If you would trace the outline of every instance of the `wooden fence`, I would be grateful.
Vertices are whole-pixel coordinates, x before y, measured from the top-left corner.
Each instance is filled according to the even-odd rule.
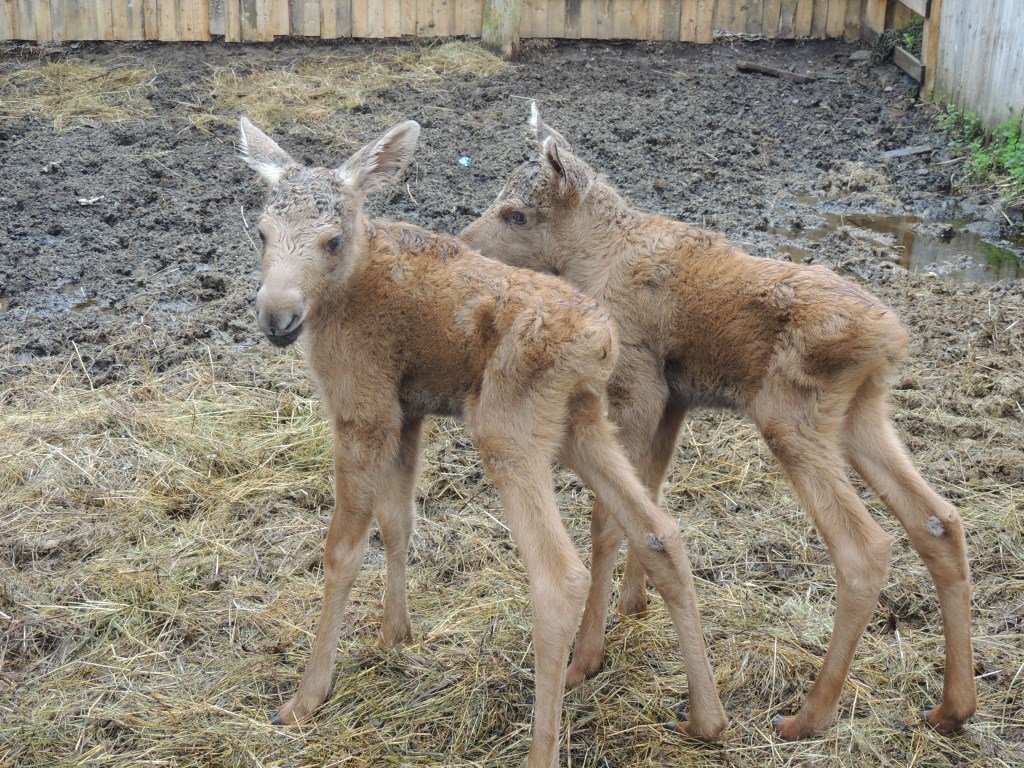
[[[1008,120],[1023,120],[1024,106],[1024,4],[1019,0],[940,0],[939,23],[942,32],[938,40],[934,80],[934,92],[936,96],[980,117],[989,130]]]
[[[205,40],[222,35],[228,41],[267,41],[285,35],[327,38],[385,38],[405,36],[480,36],[486,0],[0,0],[0,40]],[[522,0],[519,10],[519,35],[528,38],[672,40],[711,42],[714,31],[762,35],[769,38],[825,37],[854,39],[859,36],[866,0]]]

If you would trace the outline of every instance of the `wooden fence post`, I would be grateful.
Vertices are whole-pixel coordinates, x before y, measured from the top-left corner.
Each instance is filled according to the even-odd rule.
[[[928,17],[924,22],[921,58],[925,68],[922,86],[922,97],[926,100],[931,100],[933,95],[937,67],[938,43],[940,32],[940,21],[942,0],[931,0]]]
[[[484,46],[508,60],[514,60],[518,58],[520,51],[520,39],[519,35],[520,19],[520,0],[484,0],[481,41]]]

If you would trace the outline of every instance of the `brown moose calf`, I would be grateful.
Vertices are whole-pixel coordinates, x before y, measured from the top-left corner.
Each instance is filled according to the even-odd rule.
[[[400,177],[412,156],[420,128],[414,121],[400,124],[335,169],[303,167],[244,117],[241,122],[241,156],[271,187],[258,225],[264,261],[256,311],[260,328],[275,345],[287,346],[303,335],[307,360],[321,391],[334,432],[335,506],[326,541],[324,602],[312,652],[298,689],[277,715],[277,722],[296,723],[326,699],[347,597],[362,561],[371,519],[378,521],[385,545],[388,571],[382,635],[387,646],[411,639],[405,581],[421,423],[427,414],[462,416],[497,489],[530,578],[536,675],[534,734],[528,766],[548,768],[557,764],[559,723],[569,649],[579,625],[590,581],[560,519],[550,469],[556,456],[574,469],[626,532],[643,567],[665,599],[677,631],[688,674],[691,704],[690,735],[710,739],[724,727],[725,719],[706,656],[688,558],[676,524],[650,501],[603,414],[604,392],[618,352],[610,321],[596,303],[560,280],[484,258],[453,237],[436,235],[410,225],[369,220],[362,211],[365,194]]]
[[[730,408],[753,419],[828,546],[838,576],[835,627],[821,672],[798,714],[775,721],[781,736],[794,740],[821,731],[832,722],[856,647],[874,609],[889,569],[891,539],[871,518],[844,472],[849,463],[900,521],[931,574],[939,596],[946,644],[946,667],[942,702],[926,715],[929,723],[943,733],[957,730],[976,709],[970,628],[970,587],[963,529],[958,512],[927,485],[910,461],[887,415],[888,382],[905,353],[908,338],[897,317],[873,296],[823,267],[808,267],[747,255],[719,235],[633,209],[574,153],[566,140],[541,120],[534,104],[530,122],[543,151],[514,172],[490,208],[461,234],[468,243],[509,264],[559,275],[600,302],[617,323],[622,349],[608,388],[611,420],[655,503],[674,452],[678,430],[688,410],[699,407]],[[596,672],[601,664],[611,574],[622,534],[607,518],[614,510],[594,500],[592,585],[566,684],[572,687]],[[619,609],[627,615],[646,611],[643,567],[631,541]]]

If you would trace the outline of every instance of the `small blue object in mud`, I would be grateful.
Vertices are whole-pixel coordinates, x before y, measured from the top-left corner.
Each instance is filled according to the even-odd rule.
[[[469,167],[472,163],[472,159],[467,156],[463,156],[458,159],[459,164],[464,167]]]

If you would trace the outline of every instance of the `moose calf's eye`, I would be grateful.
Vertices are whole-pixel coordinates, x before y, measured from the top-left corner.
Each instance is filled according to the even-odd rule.
[[[522,225],[526,223],[527,219],[526,215],[521,211],[514,211],[508,215],[509,222],[515,225]]]
[[[336,236],[329,240],[326,244],[326,249],[329,251],[334,251],[338,249],[342,243],[342,236]]]

